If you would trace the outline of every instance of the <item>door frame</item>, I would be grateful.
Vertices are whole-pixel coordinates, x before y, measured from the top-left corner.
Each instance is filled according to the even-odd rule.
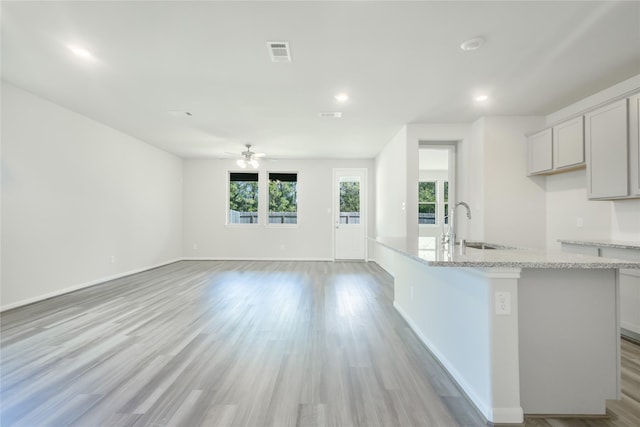
[[[448,198],[449,208],[455,205],[457,197],[457,193],[456,189],[458,188],[456,167],[458,154],[458,140],[444,141],[435,141],[421,140],[419,143],[419,149],[430,149],[447,150],[449,151],[448,172],[449,179]],[[420,165],[419,167],[418,175],[420,171]],[[418,182],[419,180],[419,174],[418,176]],[[444,221],[444,216],[442,218]]]
[[[339,202],[338,175],[347,175],[351,173],[360,175],[362,178],[360,192],[361,199],[360,214],[360,218],[361,224],[364,230],[364,237],[363,241],[364,249],[364,256],[363,261],[368,262],[368,168],[332,168],[332,210],[331,215],[332,237],[332,258],[335,263],[336,259],[336,231],[339,220]]]

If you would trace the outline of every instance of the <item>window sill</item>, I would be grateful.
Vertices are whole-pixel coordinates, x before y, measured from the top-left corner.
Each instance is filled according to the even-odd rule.
[[[265,228],[276,228],[274,229],[283,228],[298,228],[299,226],[299,224],[277,224],[271,223],[265,225]]]

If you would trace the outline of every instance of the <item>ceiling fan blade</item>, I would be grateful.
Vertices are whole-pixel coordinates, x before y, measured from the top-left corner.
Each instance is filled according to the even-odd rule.
[[[254,158],[260,158],[266,156],[266,153],[254,153],[252,154]]]

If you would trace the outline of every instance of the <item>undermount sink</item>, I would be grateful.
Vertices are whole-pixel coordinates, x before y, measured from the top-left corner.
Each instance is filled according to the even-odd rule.
[[[466,242],[466,247],[470,248],[486,250],[484,249],[495,249],[497,248],[493,245],[488,244],[481,242]]]
[[[499,249],[503,250],[510,249],[515,249],[515,248],[507,246],[497,244],[493,244],[484,242],[466,242],[466,247],[475,249],[488,250]]]

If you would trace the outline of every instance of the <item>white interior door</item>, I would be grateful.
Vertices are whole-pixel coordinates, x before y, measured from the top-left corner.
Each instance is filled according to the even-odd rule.
[[[334,259],[341,260],[366,260],[366,169],[334,169],[333,189],[334,199],[333,213],[334,217]]]

